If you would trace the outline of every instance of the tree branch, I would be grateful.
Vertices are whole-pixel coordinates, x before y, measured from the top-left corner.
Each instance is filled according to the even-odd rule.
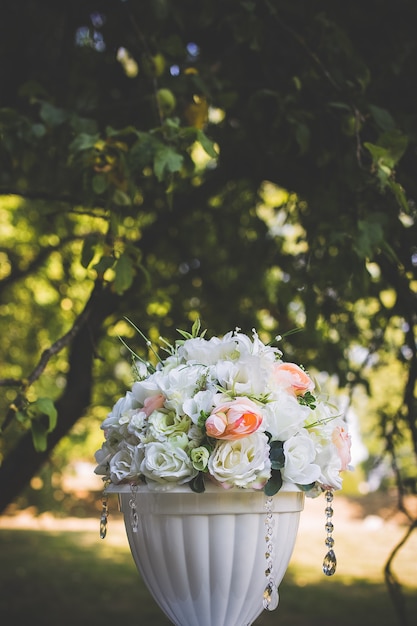
[[[400,621],[401,626],[408,626],[408,620],[405,607],[405,603],[402,591],[402,586],[392,569],[392,564],[399,550],[405,545],[412,533],[417,527],[417,519],[415,519],[408,528],[404,536],[395,547],[392,551],[386,563],[384,570],[385,580],[393,603]]]
[[[17,395],[14,401],[10,406],[1,429],[3,432],[10,425],[16,414],[25,404],[25,392],[35,381],[39,379],[51,358],[57,354],[71,343],[86,323],[91,313],[92,302],[94,301],[94,292],[102,289],[102,282],[98,281],[95,286],[89,300],[84,309],[75,321],[71,329],[56,341],[48,348],[44,350],[37,364],[27,378],[23,379],[0,379],[0,386],[20,386],[21,390]]]
[[[78,237],[68,237],[60,241],[60,244],[53,246],[49,246],[43,249],[25,269],[16,268],[12,272],[0,281],[0,290],[4,289],[11,284],[29,275],[38,269],[47,259],[52,253],[62,248],[67,243],[81,238]],[[3,248],[4,252],[8,253],[8,249]]]
[[[48,435],[47,448],[44,452],[38,452],[34,449],[31,432],[25,433],[0,467],[0,515],[7,506],[22,490],[48,459],[51,451],[84,413],[91,400],[91,392],[93,381],[93,362],[95,355],[95,345],[104,331],[103,321],[115,312],[121,300],[119,296],[98,282],[92,292],[85,310],[89,313],[77,320],[77,333],[72,329],[65,337],[72,337],[68,371],[65,388],[61,396],[55,403],[58,414],[57,424],[54,430]]]

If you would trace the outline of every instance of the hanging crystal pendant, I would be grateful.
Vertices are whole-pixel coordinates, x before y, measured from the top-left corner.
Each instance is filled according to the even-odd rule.
[[[335,573],[336,569],[337,561],[336,556],[333,550],[329,550],[325,556],[323,563],[323,573],[327,576],[331,576]]]
[[[323,565],[323,573],[327,576],[331,576],[336,572],[337,561],[335,553],[333,549],[334,541],[332,534],[334,530],[334,526],[331,520],[334,512],[332,507],[333,497],[332,491],[328,490],[325,494],[327,505],[325,509],[326,520],[325,527],[327,534],[325,544],[329,549],[324,558]]]
[[[263,597],[263,605],[264,609],[270,611],[274,610],[278,607],[279,601],[279,596],[278,589],[275,585],[270,583],[265,589]]]

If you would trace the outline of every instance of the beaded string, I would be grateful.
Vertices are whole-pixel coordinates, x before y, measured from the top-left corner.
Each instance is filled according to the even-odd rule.
[[[103,496],[102,499],[102,510],[100,520],[100,538],[103,539],[106,537],[107,531],[108,513],[107,496]]]
[[[130,514],[130,518],[132,530],[135,534],[138,530],[138,524],[139,520],[137,511],[136,498],[136,487],[133,485],[131,485],[131,497],[129,500]]]
[[[328,490],[325,492],[326,506],[325,511],[326,519],[325,528],[327,535],[325,542],[326,547],[329,549],[324,558],[323,565],[323,573],[327,576],[333,576],[336,570],[337,562],[335,553],[333,549],[334,541],[332,534],[334,530],[334,526],[331,520],[333,516],[334,512],[332,505],[333,499],[333,495],[332,491]]]
[[[106,537],[107,532],[108,514],[109,516],[108,505],[108,496],[105,490],[108,485],[110,481],[107,481],[105,484],[102,496],[102,508],[100,520],[100,538],[103,539]]]
[[[275,583],[273,571],[273,563],[274,551],[273,538],[274,520],[272,512],[273,506],[273,499],[270,497],[266,499],[265,506],[266,514],[265,521],[266,531],[265,535],[266,549],[265,553],[266,565],[265,574],[267,582],[263,595],[263,606],[265,610],[271,611],[277,608],[279,601],[279,596],[278,589]]]

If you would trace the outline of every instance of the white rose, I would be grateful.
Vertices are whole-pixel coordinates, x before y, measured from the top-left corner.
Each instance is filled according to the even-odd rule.
[[[200,365],[183,366],[183,365],[171,371],[164,381],[164,392],[167,397],[167,401],[166,406],[178,412],[183,412],[184,403],[190,398],[194,397],[199,390],[206,386],[209,375],[207,368]]]
[[[126,445],[117,452],[112,458],[109,465],[110,473],[110,478],[113,483],[127,482],[138,477],[139,472],[139,468],[143,453],[141,449],[135,446]]]
[[[110,460],[117,450],[116,450],[106,442],[104,442],[101,448],[95,452],[95,459],[98,464],[93,472],[99,475],[107,475],[108,471],[109,465]]]
[[[283,448],[285,459],[285,464],[281,474],[284,481],[304,485],[312,484],[319,479],[321,472],[320,466],[315,463],[316,452],[313,440],[305,429],[298,433],[284,442]]]
[[[115,432],[120,433],[121,438],[127,435],[127,428],[130,418],[131,413],[139,406],[130,390],[124,395],[126,396],[120,398],[114,405],[111,411],[101,425],[101,429],[105,431],[107,438]]]
[[[230,333],[222,338],[213,337],[209,340],[199,337],[186,340],[180,348],[178,352],[182,362],[193,362],[208,366],[231,357],[237,358],[238,354],[236,347],[236,343],[231,337]]]
[[[321,469],[321,473],[318,479],[321,484],[336,490],[342,488],[342,478],[340,473],[341,469],[341,461],[336,446],[331,442],[322,448],[320,452],[317,456],[316,461],[319,465]]]
[[[221,387],[225,389],[230,390],[236,395],[244,395],[249,396],[262,394],[265,390],[264,382],[265,374],[258,357],[249,354],[245,354],[236,361],[225,361],[219,362],[215,368],[216,377]]]
[[[208,468],[210,475],[217,481],[228,487],[233,486],[261,489],[270,477],[269,445],[266,436],[260,432],[256,432],[246,437],[234,441],[226,440],[217,442],[216,446],[209,459]]]
[[[189,444],[189,440],[187,434],[185,433],[180,433],[172,436],[170,436],[168,440],[171,446],[179,447],[185,450],[188,449]]]
[[[264,424],[265,430],[271,434],[273,439],[284,441],[295,435],[299,431],[300,427],[310,415],[311,411],[307,406],[300,405],[295,396],[284,392],[279,395],[278,399],[267,403],[264,407]]]
[[[198,472],[194,468],[190,458],[186,451],[180,447],[170,445],[169,442],[153,442],[145,446],[145,455],[140,467],[140,471],[150,482],[165,483],[175,483],[182,484],[191,480]]]
[[[148,419],[148,430],[150,437],[158,441],[163,441],[172,436],[183,434],[188,432],[191,424],[191,419],[187,416],[181,416],[177,415],[173,412],[169,412],[162,410],[154,410]]]
[[[138,410],[131,414],[130,421],[127,428],[128,432],[133,435],[139,439],[143,436],[144,430],[146,429],[147,423],[146,413],[142,410]]]
[[[201,413],[205,413],[209,414],[215,405],[217,394],[214,389],[208,389],[203,391],[199,391],[192,397],[185,400],[183,404],[183,412],[190,417],[193,423],[197,424],[200,417]]]
[[[135,399],[139,406],[143,407],[146,399],[150,396],[159,395],[161,392],[160,384],[163,379],[163,375],[161,371],[156,371],[147,378],[143,380],[134,382],[132,388],[132,393]]]

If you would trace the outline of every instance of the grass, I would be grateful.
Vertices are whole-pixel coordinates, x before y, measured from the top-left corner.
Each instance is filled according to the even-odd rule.
[[[102,541],[98,535],[98,525],[93,529],[80,523],[70,530],[52,523],[47,531],[33,519],[32,529],[14,527],[13,523],[0,529],[0,624],[10,626],[31,622],[46,626],[99,626],[114,624],[126,626],[169,626],[170,622],[162,613],[143,584],[133,562],[118,512],[110,516],[108,536]],[[335,504],[335,549],[338,559],[338,569],[334,577],[328,578],[321,573],[321,563],[325,552],[322,509],[324,502],[306,502],[292,561],[280,589],[280,604],[276,612],[263,612],[253,626],[319,626],[336,623],[340,626],[395,626],[399,623],[383,580],[383,567],[390,550],[403,535],[404,527],[389,521],[384,523],[378,518],[356,519],[346,515],[346,506],[338,512],[337,498]],[[404,584],[408,616],[417,614],[417,568],[416,563],[417,537],[412,537],[395,561],[395,571]]]

